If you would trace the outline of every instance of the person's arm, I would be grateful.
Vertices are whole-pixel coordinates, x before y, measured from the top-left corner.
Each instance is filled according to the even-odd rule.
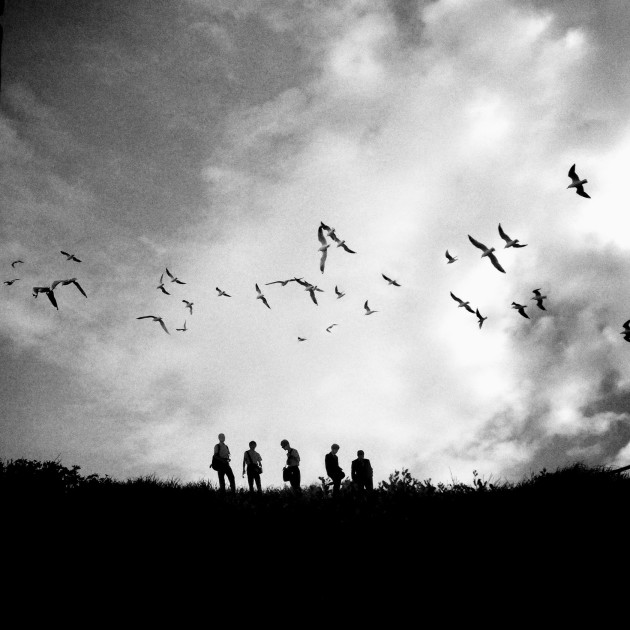
[[[352,461],[351,466],[351,477],[352,481],[356,481],[356,466],[355,461]]]
[[[247,450],[244,454],[243,463],[243,476],[245,475],[247,463]]]
[[[367,460],[367,468],[368,474],[371,478],[373,475],[373,470],[371,464],[369,460]]]

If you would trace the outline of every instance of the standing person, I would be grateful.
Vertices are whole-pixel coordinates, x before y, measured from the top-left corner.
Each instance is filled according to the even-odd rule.
[[[290,482],[292,489],[297,493],[301,492],[300,484],[301,478],[299,466],[300,458],[298,451],[294,448],[291,447],[289,441],[284,438],[281,442],[281,447],[287,451],[287,462],[283,474],[283,479]]]
[[[262,493],[260,475],[262,471],[262,459],[259,453],[255,451],[257,444],[255,441],[249,441],[249,450],[245,451],[243,462],[243,478],[246,471],[248,480],[250,492],[254,492],[254,482],[256,483],[257,491]]]
[[[225,435],[222,433],[218,434],[219,443],[214,446],[214,453],[216,460],[213,456],[213,467],[215,467],[215,461],[219,467],[214,469],[218,471],[220,490],[221,492],[225,492],[225,476],[227,475],[232,492],[236,492],[235,478],[229,462],[231,460],[229,447],[225,443]]]
[[[369,492],[373,489],[373,470],[369,460],[364,458],[364,451],[360,449],[357,453],[357,459],[353,460],[351,466],[351,474],[352,480],[360,493],[361,493],[365,490]]]
[[[326,454],[325,459],[325,464],[326,472],[333,482],[333,497],[337,497],[339,493],[341,482],[345,475],[344,471],[339,466],[337,453],[340,448],[338,444],[332,444],[330,453]]]

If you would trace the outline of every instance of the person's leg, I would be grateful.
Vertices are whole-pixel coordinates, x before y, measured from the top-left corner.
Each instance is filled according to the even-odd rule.
[[[370,477],[366,479],[365,484],[364,484],[367,491],[370,492],[373,490],[373,479]]]
[[[298,466],[293,466],[290,468],[291,472],[291,480],[290,482],[293,489],[297,492],[301,491],[300,485],[301,481],[301,475],[300,470]]]
[[[260,494],[262,492],[261,483],[261,479],[260,474],[261,473],[257,472],[254,477],[256,483],[257,489],[257,490]]]
[[[252,471],[250,466],[248,466],[247,471],[247,476],[249,487],[250,492],[254,492],[254,484],[255,476],[253,472]]]
[[[220,490],[221,492],[225,492],[225,472],[222,468],[216,472],[218,472]]]
[[[228,478],[232,492],[236,492],[235,478],[232,470],[230,465],[228,464],[226,468],[226,474]]]
[[[341,479],[337,478],[333,479],[333,491],[332,495],[333,497],[337,497],[339,493],[340,489]]]

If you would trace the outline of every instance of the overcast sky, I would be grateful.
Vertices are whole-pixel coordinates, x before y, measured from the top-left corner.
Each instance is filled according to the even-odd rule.
[[[303,482],[316,482],[332,442],[340,444],[340,465],[348,472],[359,448],[372,461],[377,481],[403,466],[421,479],[470,481],[473,472],[510,480],[572,462],[618,465],[630,464],[630,346],[619,333],[630,314],[630,235],[626,172],[630,159],[630,5],[625,1],[444,0],[232,1],[7,0],[0,103],[0,261],[2,280],[21,279],[0,287],[0,457],[49,459],[122,478],[153,473],[186,481],[217,475],[207,467],[218,432],[224,432],[239,474],[244,450],[253,438],[264,460],[263,483],[280,486],[284,437],[301,453]],[[317,229],[323,220],[358,254],[331,247],[323,276],[319,270]],[[89,297],[85,299],[72,285],[56,287],[59,311],[31,288],[76,276]],[[323,288],[317,307],[299,284],[262,286],[298,275]],[[506,273],[500,274],[467,239],[468,234],[495,248]],[[573,162],[592,198],[587,200],[566,189]],[[187,284],[167,284],[171,297],[155,289],[166,266]],[[451,291],[488,317],[483,326],[450,298]],[[504,250],[497,224],[528,247]],[[146,314],[162,315],[171,335],[149,320],[135,320]],[[537,287],[548,297],[544,312],[530,298]],[[511,301],[528,304],[529,321],[510,308]],[[271,310],[256,299],[255,282],[265,291]],[[380,273],[396,278],[402,287],[387,286]],[[75,253],[82,263],[67,261],[59,250]],[[364,316],[365,299],[378,313]],[[460,260],[447,266],[445,249]],[[195,302],[191,316],[181,299]],[[217,285],[234,297],[217,297]],[[335,284],[347,295],[335,300]]]

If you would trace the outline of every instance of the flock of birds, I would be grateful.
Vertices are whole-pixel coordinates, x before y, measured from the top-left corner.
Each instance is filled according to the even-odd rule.
[[[329,249],[333,242],[349,254],[357,254],[336,233],[335,229],[321,222],[316,234],[320,245],[318,251],[320,255],[320,272],[324,273]],[[37,286],[32,288],[32,294],[36,299],[39,294],[45,294],[53,306],[58,310],[58,306],[54,291],[59,286],[74,285],[86,299],[87,295],[75,277],[62,280],[55,280],[48,286]],[[314,304],[318,305],[316,293],[325,291],[312,283],[299,276],[287,279],[270,282],[264,286],[279,284],[283,287],[292,282],[301,285],[309,295]],[[493,266],[501,273],[506,273],[495,254],[496,248],[487,246],[468,234],[469,241],[482,252],[481,258],[488,258]],[[579,178],[573,164],[568,172],[571,182],[567,188],[574,188],[577,195],[587,198],[591,198],[583,189],[588,180]],[[465,301],[450,292],[452,299],[458,303],[458,308],[463,308],[477,317],[480,330],[488,318],[481,315],[478,308],[473,310],[469,301]],[[517,239],[511,239],[499,223],[498,233],[505,243],[504,248],[522,248],[528,246]],[[539,309],[546,310],[543,302],[548,296],[541,294],[542,288],[532,290],[534,295],[531,299],[535,301]],[[149,319],[160,324],[165,333],[170,334],[162,317],[158,315],[143,315],[135,319]],[[172,285],[186,285],[184,281],[174,275],[166,267],[165,271]],[[513,301],[511,305],[524,318],[531,319],[525,311],[527,306]],[[266,297],[255,283],[256,299],[261,301],[267,308],[271,309]],[[630,319],[623,324],[623,330],[620,334],[624,336],[624,340],[630,342]],[[173,295],[165,287],[163,272],[156,288],[166,295]],[[79,263],[82,261],[74,255],[60,249],[60,253],[66,257],[66,261]],[[385,275],[381,274],[389,286],[402,287],[398,281]],[[182,302],[192,317],[194,302],[182,298]],[[232,295],[216,286],[217,297],[232,298]],[[364,315],[371,315],[380,311],[370,309],[367,299],[364,304]],[[452,264],[459,259],[446,251],[447,264]],[[336,299],[343,298],[346,294],[335,285]],[[14,270],[18,264],[24,264],[24,260],[18,259],[10,264]],[[3,282],[9,287],[21,278],[14,278]],[[188,331],[186,318],[182,327],[174,330],[182,332]],[[325,329],[329,334],[337,324],[333,323]],[[297,336],[298,342],[305,342],[308,338]]]

